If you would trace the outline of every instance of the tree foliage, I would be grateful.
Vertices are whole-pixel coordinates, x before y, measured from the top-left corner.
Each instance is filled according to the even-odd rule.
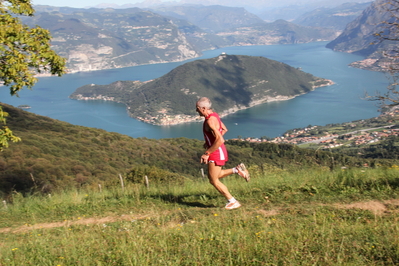
[[[6,124],[6,118],[8,115],[8,113],[2,110],[1,105],[0,107],[0,123],[3,123],[4,125],[1,129],[0,127],[0,150],[1,152],[4,148],[8,147],[8,141],[12,141],[15,142],[20,141],[20,138],[13,135],[12,131],[4,124]]]
[[[26,87],[31,89],[36,82],[35,74],[44,72],[61,76],[65,71],[65,59],[59,56],[51,49],[50,44],[51,36],[49,31],[37,26],[32,28],[23,24],[18,16],[33,16],[34,10],[29,0],[0,0],[0,85],[9,86],[11,95],[18,95],[18,91]],[[4,125],[0,130],[0,150],[8,146],[8,141],[17,141],[20,139],[14,136],[9,128],[5,126],[6,118],[7,114],[0,108],[0,124]]]

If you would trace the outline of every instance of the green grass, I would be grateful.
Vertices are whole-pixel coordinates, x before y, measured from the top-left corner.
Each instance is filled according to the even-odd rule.
[[[24,197],[16,192],[7,201],[7,207],[0,208],[0,265],[394,265],[399,263],[399,227],[398,223],[399,173],[398,168],[358,169],[304,169],[293,172],[270,168],[265,175],[252,166],[252,179],[248,184],[240,178],[228,177],[224,181],[234,196],[239,199],[244,207],[229,212],[221,208],[226,202],[206,180],[188,182],[183,185],[151,184],[149,188],[128,183],[124,191],[119,187],[103,188],[101,192],[98,187],[87,187],[54,193],[50,195],[32,195]],[[379,202],[384,208],[382,213],[372,209],[349,208],[350,202]]]

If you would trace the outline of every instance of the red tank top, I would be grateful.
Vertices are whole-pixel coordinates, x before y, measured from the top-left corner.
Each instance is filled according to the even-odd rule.
[[[217,150],[210,154],[209,159],[209,161],[214,161],[216,165],[224,165],[225,163],[228,159],[228,154],[226,148],[224,144],[222,144]],[[211,131],[206,131],[205,128],[208,119],[213,116],[216,117],[219,123],[219,131],[221,134],[223,130],[222,128],[221,121],[219,115],[214,112],[212,113],[206,117],[203,126],[203,132],[205,141],[208,147],[212,146],[212,145],[215,141],[215,137],[212,133]]]

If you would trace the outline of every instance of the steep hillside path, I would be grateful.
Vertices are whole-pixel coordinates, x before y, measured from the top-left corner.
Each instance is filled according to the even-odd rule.
[[[142,220],[153,217],[154,215],[141,215],[127,214],[123,215],[102,217],[97,218],[95,217],[79,219],[73,221],[67,220],[62,222],[40,223],[33,225],[25,225],[17,227],[12,227],[0,228],[0,233],[23,233],[40,229],[47,229],[63,227],[67,227],[75,225],[103,224],[121,221],[131,221]],[[383,216],[381,215],[392,213],[392,206],[394,206],[395,211],[399,205],[399,199],[390,199],[392,200],[378,201],[376,200],[364,202],[356,202],[348,204],[340,204],[336,203],[332,204],[323,204],[323,206],[331,206],[340,209],[358,209],[367,210],[378,216]],[[266,216],[273,216],[278,215],[282,210],[277,208],[270,210],[259,210],[253,211]],[[170,214],[170,210],[165,213],[159,213],[155,215],[164,215]]]

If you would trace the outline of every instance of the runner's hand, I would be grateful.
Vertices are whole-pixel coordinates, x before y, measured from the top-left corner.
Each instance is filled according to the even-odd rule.
[[[201,164],[204,163],[204,164],[208,164],[209,155],[203,154],[201,157]]]

